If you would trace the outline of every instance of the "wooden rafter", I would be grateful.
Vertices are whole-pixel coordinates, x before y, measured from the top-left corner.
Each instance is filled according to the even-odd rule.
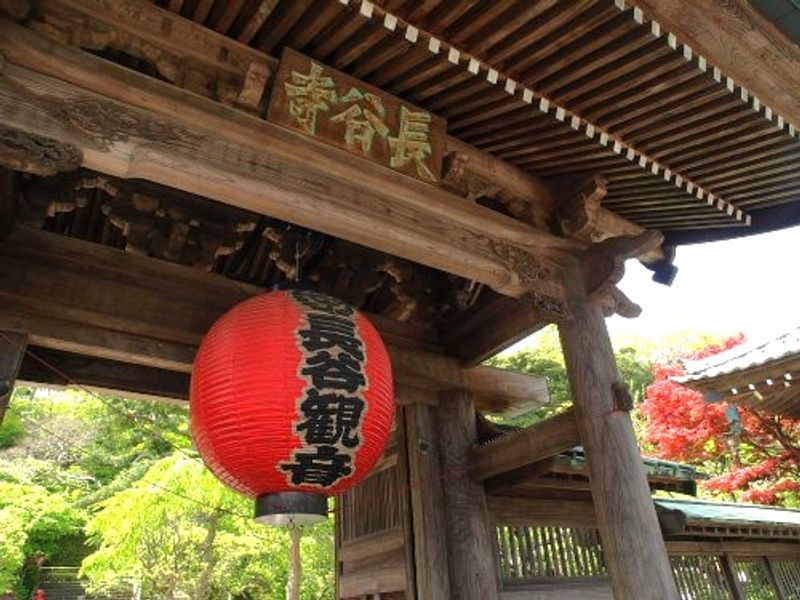
[[[773,107],[797,128],[800,124],[800,101],[796,94],[800,81],[797,64],[800,59],[800,49],[761,14],[751,3],[744,0],[725,2],[718,0],[698,0],[688,3],[675,0],[628,0],[641,10],[644,15],[676,35],[679,43],[687,45],[702,56],[714,60],[723,73],[742,85],[754,99],[760,98]]]
[[[358,0],[361,17],[379,19],[387,29],[403,28],[406,32],[406,39],[428,49],[435,54],[444,53],[451,63],[463,67],[469,76],[484,78],[490,83],[502,88],[499,98],[506,94],[531,106],[531,111],[537,111],[554,119],[585,135],[587,139],[610,149],[614,154],[624,157],[639,168],[646,170],[681,189],[719,211],[725,212],[741,221],[748,219],[746,213],[728,202],[684,173],[659,160],[658,155],[643,150],[594,120],[586,119],[563,103],[559,104],[554,97],[541,90],[525,86],[525,80],[530,78],[530,74],[512,75],[499,66],[496,58],[484,60],[474,48],[467,49],[458,41],[451,39],[440,39],[428,31],[424,31],[382,7],[376,6],[370,1]],[[594,17],[600,22],[608,17],[603,11],[596,11]],[[564,157],[557,157],[557,163],[565,163]],[[539,162],[540,169],[548,163]],[[582,30],[576,28],[576,34]],[[479,99],[479,104],[485,103]]]

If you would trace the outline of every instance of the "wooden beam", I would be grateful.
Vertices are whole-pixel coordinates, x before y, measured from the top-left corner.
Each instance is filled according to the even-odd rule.
[[[174,400],[177,404],[184,405],[188,398],[189,382],[189,375],[184,373],[59,351],[37,346],[29,346],[29,352],[24,359],[18,375],[18,381],[27,384],[69,389],[76,389],[76,384],[81,388],[108,395],[124,395],[128,397],[162,401]]]
[[[527,171],[454,138],[447,138],[448,161],[444,179],[445,184],[473,201],[482,196],[489,197],[505,205],[510,214],[521,220],[547,226],[554,221],[558,222],[566,236],[581,242],[590,244],[612,237],[639,235],[644,232],[644,228],[601,206],[607,192],[606,181],[598,175],[590,175],[580,178],[542,179]],[[645,263],[652,263],[664,259],[664,254],[657,249],[638,257]]]
[[[615,597],[645,600],[677,600],[678,595],[629,414],[619,403],[615,391],[621,380],[600,306],[585,302],[572,308],[573,318],[560,324],[559,328],[581,439],[587,455],[593,497],[606,560],[612,582]]]
[[[498,524],[526,527],[578,527],[595,528],[597,524],[593,502],[574,500],[562,500],[542,499],[488,495],[487,500],[489,511]]]
[[[551,457],[527,465],[484,480],[484,488],[487,494],[497,494],[501,495],[506,491],[511,491],[517,486],[524,486],[550,472],[555,465],[555,457]]]
[[[668,540],[666,544],[669,555],[683,555],[687,554],[706,555],[715,555],[719,556],[726,554],[741,556],[754,556],[785,557],[795,559],[800,558],[800,543],[791,543],[771,541],[724,541],[710,540],[706,541],[686,540]]]
[[[505,435],[494,441],[473,448],[469,453],[469,471],[472,478],[477,481],[482,481],[553,456],[580,444],[580,438],[574,412],[572,409],[561,414],[521,430]]]
[[[13,127],[5,127],[0,124],[0,168],[44,176],[51,176],[63,171],[74,170],[80,166],[83,157],[79,148],[73,144],[56,141],[46,136],[19,130]]]
[[[477,366],[463,370],[464,383],[461,389],[468,389],[479,399],[478,404],[489,404],[493,399],[498,402],[499,407],[505,404],[506,408],[494,411],[509,419],[524,414],[549,403],[549,393],[546,378],[485,366]]]
[[[0,329],[0,424],[1,426],[12,395],[17,377],[27,346],[27,335],[21,332],[4,329]]]
[[[800,87],[800,72],[796,66],[800,61],[800,48],[746,0],[695,0],[688,2],[681,0],[631,0],[631,4],[642,9],[646,16],[660,23],[662,30],[674,33],[680,42],[690,45],[694,53],[701,55],[712,65],[719,67],[723,74],[746,88],[765,105],[770,107],[796,126],[800,128],[800,99],[796,92]]]
[[[366,559],[372,558],[378,555],[402,550],[404,545],[404,539],[403,532],[398,528],[374,534],[360,537],[342,544],[339,550],[339,560],[346,563],[358,563]]]
[[[357,572],[340,574],[338,581],[340,598],[348,598],[359,597],[365,594],[386,594],[403,591],[406,585],[405,576],[405,570],[402,560],[392,563],[370,568],[359,569]]]
[[[747,600],[742,583],[739,578],[733,558],[728,554],[723,554],[721,557],[722,570],[727,580],[731,595],[732,600]]]
[[[188,375],[198,343],[216,319],[235,304],[266,290],[216,275],[142,256],[131,255],[117,249],[20,226],[0,246],[0,276],[7,285],[0,293],[0,327],[28,331],[32,344],[56,351]],[[465,369],[454,359],[434,351],[437,341],[414,328],[374,315],[369,316],[388,345],[398,385],[433,392],[450,389],[465,389],[474,393],[482,410],[496,412],[518,405],[537,406],[547,401],[546,385],[543,379],[488,367]],[[120,373],[120,386],[133,385],[133,379]],[[186,391],[178,395],[172,380],[170,397],[186,397]],[[110,373],[103,386],[113,388]],[[96,380],[98,373],[84,373]]]
[[[493,541],[494,533],[489,520],[483,487],[467,475],[469,447],[476,442],[476,418],[474,405],[469,395],[462,392],[446,393],[436,412],[436,425],[440,446],[445,506],[445,532],[448,548],[448,562],[452,597],[461,600],[497,600],[499,586]]]
[[[569,582],[560,582],[556,581],[544,583],[527,584],[518,589],[504,591],[501,595],[501,600],[613,600],[620,597],[613,595],[611,587],[606,578],[597,578],[599,581]]]
[[[235,110],[107,62],[73,48],[48,41],[7,21],[0,22],[0,50],[8,60],[0,86],[1,124],[78,147],[83,155],[82,165],[121,178],[134,177],[156,182],[334,235],[491,286],[505,295],[520,296],[534,291],[560,300],[564,295],[558,276],[564,265],[573,263],[574,244],[483,207],[463,202],[461,198]]]

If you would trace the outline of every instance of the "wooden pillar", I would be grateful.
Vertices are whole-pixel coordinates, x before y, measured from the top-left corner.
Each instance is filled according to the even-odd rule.
[[[417,600],[416,587],[416,568],[414,552],[414,540],[412,494],[410,487],[410,462],[407,433],[407,407],[397,405],[395,415],[397,446],[397,480],[399,485],[398,494],[398,500],[400,504],[400,517],[404,542],[406,583],[405,590],[405,600]]]
[[[615,598],[643,600],[675,600],[679,598],[629,414],[621,404],[615,389],[621,382],[601,308],[589,302],[584,302],[573,307],[573,318],[561,324],[559,329],[573,397],[580,434],[586,452],[597,519]]]
[[[13,390],[18,372],[24,356],[27,343],[27,335],[19,332],[0,330],[0,424],[2,424]]]
[[[450,585],[446,538],[442,534],[445,529],[445,509],[442,484],[438,438],[434,430],[432,407],[421,404],[413,404],[406,407],[406,429],[413,522],[414,546],[414,560],[416,567],[416,587],[418,599],[437,598],[450,599]],[[419,394],[428,393],[420,389]]]
[[[493,540],[494,533],[489,518],[483,486],[470,478],[467,472],[469,448],[476,442],[476,418],[473,400],[469,394],[461,391],[441,393],[439,404],[435,410],[437,430],[440,444],[441,472],[444,493],[446,534],[451,596],[454,600],[497,600],[499,596],[496,562]]]

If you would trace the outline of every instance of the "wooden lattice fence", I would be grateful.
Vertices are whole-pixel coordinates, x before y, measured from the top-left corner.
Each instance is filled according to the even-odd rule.
[[[567,582],[584,583],[595,581],[601,590],[607,579],[607,572],[601,544],[597,530],[589,527],[541,526],[516,526],[500,524],[496,527],[497,539],[498,567],[504,587],[509,590],[538,589],[548,581],[554,584]],[[769,555],[741,554],[722,550],[718,553],[705,551],[694,553],[683,549],[670,551],[670,560],[675,578],[682,600],[800,600],[800,552],[784,557],[775,555],[768,543],[763,546]]]
[[[499,526],[497,532],[500,561],[499,565],[501,576],[504,581],[533,579],[545,577],[585,577],[606,575],[606,569],[599,538],[596,530],[589,528]]]

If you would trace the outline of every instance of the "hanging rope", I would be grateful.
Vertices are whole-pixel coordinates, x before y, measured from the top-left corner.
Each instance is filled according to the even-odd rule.
[[[302,574],[302,567],[300,549],[300,543],[301,533],[300,528],[292,523],[288,526],[290,541],[289,548],[288,573],[288,577],[286,589],[286,600],[299,600],[300,596],[300,585]]]

